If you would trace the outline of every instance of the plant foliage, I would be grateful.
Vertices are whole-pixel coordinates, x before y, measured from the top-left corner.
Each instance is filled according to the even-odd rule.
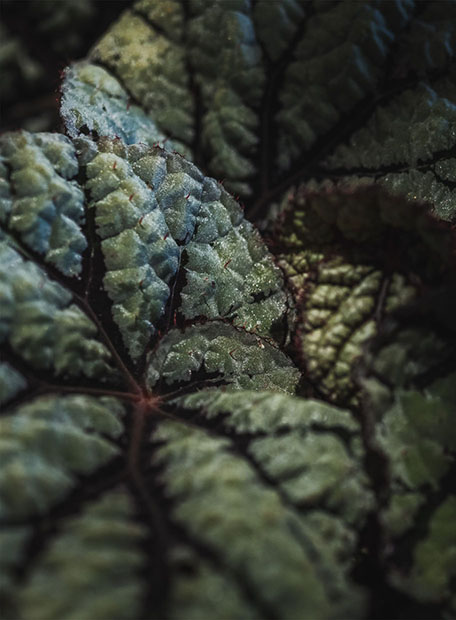
[[[26,620],[171,618],[176,619],[455,617],[455,507],[456,403],[455,259],[456,165],[456,2],[414,3],[410,0],[354,2],[212,0],[137,0],[82,60],[65,69],[61,95],[62,133],[16,131],[0,135],[0,341],[1,345],[0,602],[8,617]]]

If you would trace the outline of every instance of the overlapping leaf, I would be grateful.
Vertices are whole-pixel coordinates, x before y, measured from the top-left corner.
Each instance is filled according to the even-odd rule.
[[[324,164],[328,177],[366,173],[403,192],[440,203],[437,208],[442,217],[450,220],[454,215],[454,110],[454,79],[451,68],[456,38],[454,1],[415,5],[412,1],[345,2],[338,4],[284,0],[280,2],[195,2],[138,0],[91,50],[88,65],[76,65],[69,72],[63,88],[63,109],[70,131],[97,130],[97,123],[113,135],[121,117],[124,128],[145,124],[144,115],[200,165],[213,176],[225,179],[230,191],[242,195],[255,213],[269,209],[268,200],[291,178],[307,179]],[[111,92],[129,92],[132,105],[118,111],[114,122],[93,121],[93,111],[83,102],[88,87],[75,84],[75,74],[94,75],[110,75]],[[101,100],[92,78],[91,99]],[[106,110],[111,108],[112,93],[104,98]],[[327,159],[334,146],[349,140],[348,146],[341,146]]]
[[[406,195],[410,200],[421,200],[432,204],[437,215],[445,220],[454,221],[456,210],[456,82],[454,69],[447,76],[430,84],[422,82],[414,89],[407,90],[384,106],[380,106],[362,129],[353,134],[348,145],[340,145],[325,163],[326,175],[337,179],[338,183],[353,185],[365,182],[375,181],[396,194]],[[415,127],[412,133],[411,126]]]
[[[280,261],[294,289],[297,306],[295,346],[314,389],[332,402],[356,404],[357,389],[353,382],[353,371],[367,341],[376,334],[379,323],[420,296],[423,287],[437,286],[447,279],[452,268],[453,238],[451,228],[433,219],[425,206],[391,196],[375,187],[342,190],[337,187],[314,193],[303,188],[290,195],[283,221],[278,227],[277,245]]]
[[[391,582],[424,604],[442,605],[450,618],[456,610],[452,585],[456,568],[454,560],[456,548],[454,532],[454,479],[456,464],[455,402],[455,385],[456,336],[452,319],[455,310],[454,281],[450,288],[427,293],[405,316],[398,316],[387,324],[371,345],[361,376],[364,414],[375,427],[373,442],[386,458],[388,485],[384,482],[382,508],[379,515],[383,534],[383,560],[388,567],[388,575]]]
[[[350,414],[318,402],[306,401],[285,395],[254,391],[224,392],[208,390],[196,394],[174,399],[175,414],[183,407],[188,410],[183,419],[192,425],[192,431],[176,422],[163,425],[156,439],[167,441],[154,458],[164,465],[163,479],[172,496],[182,499],[175,511],[176,520],[189,528],[194,539],[217,550],[226,566],[242,576],[254,593],[261,617],[266,613],[288,617],[311,614],[318,608],[321,615],[358,615],[362,607],[360,593],[346,582],[356,538],[354,527],[361,525],[373,505],[368,480],[355,465],[364,453],[359,442],[359,427]],[[275,549],[273,565],[267,560],[269,544]],[[248,507],[251,501],[257,508],[253,513]],[[193,472],[200,472],[198,478],[193,478]],[[347,443],[340,437],[346,432]],[[232,617],[243,617],[239,611]],[[240,530],[246,535],[239,539]],[[225,545],[228,538],[233,545]]]

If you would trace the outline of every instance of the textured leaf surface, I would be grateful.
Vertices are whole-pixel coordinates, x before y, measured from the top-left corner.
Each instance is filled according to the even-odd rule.
[[[67,134],[4,134],[0,139],[0,337],[1,467],[0,606],[8,618],[168,618],[177,619],[454,617],[454,518],[455,432],[454,235],[450,226],[429,216],[430,208],[442,220],[454,220],[455,147],[454,104],[455,2],[414,3],[410,0],[360,2],[137,0],[92,50],[87,58],[65,70],[60,108]],[[285,293],[282,273],[233,197],[223,187],[245,199],[247,212],[258,218],[272,218],[285,191],[289,206],[271,241],[295,298]],[[49,33],[68,12],[63,3],[49,24]],[[300,372],[285,353],[296,354],[295,344],[303,352]],[[173,150],[190,157],[201,170]]]
[[[422,205],[395,198],[375,188],[369,187],[355,190],[332,188],[317,194],[303,188],[290,197],[283,221],[279,228],[278,243],[279,259],[293,286],[297,304],[296,347],[308,376],[317,391],[333,402],[350,402],[356,399],[356,389],[352,380],[353,371],[367,341],[376,334],[379,322],[418,297],[423,286],[436,286],[444,280],[449,268],[447,264],[452,250],[452,234],[450,228],[432,219]]]
[[[268,200],[294,178],[306,179],[324,163],[330,177],[364,171],[392,187],[444,205],[436,209],[447,220],[454,216],[453,178],[449,186],[434,176],[434,166],[454,155],[455,134],[452,128],[454,78],[450,62],[454,58],[456,5],[451,1],[415,4],[412,0],[332,3],[260,0],[256,2],[196,2],[138,0],[111,28],[89,54],[90,70],[105,68],[166,136],[185,145],[193,160],[211,175],[225,179],[229,190],[242,195],[255,213],[268,209]],[[72,109],[80,95],[67,84],[72,81],[71,72],[63,94]],[[125,128],[137,122],[138,113],[136,107],[125,119]],[[403,158],[403,151],[410,142],[412,157]],[[79,131],[84,124],[84,110],[76,125]],[[437,146],[445,134],[445,153]],[[426,154],[419,160],[412,158],[420,151]],[[338,143],[343,144],[329,157]]]
[[[367,417],[378,420],[373,440],[386,459],[389,483],[384,489],[385,497],[380,517],[383,532],[384,558],[391,567],[389,579],[397,586],[423,603],[442,603],[450,617],[454,612],[454,598],[450,584],[454,576],[454,476],[456,460],[455,403],[456,398],[454,364],[456,349],[455,331],[450,318],[455,314],[454,283],[449,291],[427,294],[407,317],[399,317],[382,330],[379,337],[372,343],[368,356],[368,368],[362,373],[363,405]]]
[[[106,347],[97,339],[97,328],[91,319],[76,305],[72,302],[72,294],[58,283],[49,279],[45,271],[30,260],[24,260],[18,251],[9,246],[6,241],[0,241],[0,290],[2,302],[2,315],[0,325],[0,342],[11,350],[8,354],[20,358],[36,370],[49,370],[56,376],[72,376],[83,375],[107,380],[115,371],[109,366],[110,354]],[[5,383],[4,390],[10,390],[12,386]]]
[[[302,507],[321,506],[329,509],[332,515],[343,514],[347,525],[360,521],[371,505],[372,498],[368,489],[369,484],[366,476],[354,467],[354,463],[362,457],[363,450],[359,440],[359,425],[348,411],[329,406],[319,401],[304,400],[284,395],[242,391],[229,393],[209,390],[185,397],[182,404],[191,408],[202,408],[204,416],[210,420],[223,415],[223,426],[229,431],[240,432],[253,437],[247,448],[251,458],[258,462],[272,481],[278,482],[283,493],[288,500]],[[324,517],[320,526],[325,527]],[[312,469],[312,482],[309,475]],[[341,439],[342,432],[346,441]]]
[[[306,401],[284,395],[243,391],[223,394],[210,390],[180,399],[178,406],[197,410],[189,419],[192,429],[178,422],[165,422],[153,438],[167,443],[158,449],[155,459],[163,466],[162,480],[171,496],[180,500],[172,515],[191,532],[192,538],[215,550],[222,564],[245,580],[257,603],[274,615],[293,618],[300,614],[305,617],[317,609],[322,616],[359,614],[362,604],[359,592],[346,582],[349,559],[356,537],[349,524],[361,524],[373,503],[364,474],[347,477],[348,472],[355,473],[357,460],[363,457],[357,437],[359,426],[348,413],[317,402]],[[346,446],[338,434],[343,428],[351,437]],[[204,429],[204,420],[220,419],[220,423]],[[270,544],[274,550],[274,562],[270,563]],[[235,441],[238,435],[243,437],[242,443]]]
[[[87,507],[82,514],[67,521],[58,539],[54,541],[39,560],[31,577],[22,590],[18,606],[21,617],[39,620],[58,620],[64,617],[70,619],[91,618],[95,620],[109,618],[133,619],[138,617],[140,602],[141,585],[139,579],[140,570],[146,561],[140,547],[146,536],[145,528],[130,521],[133,514],[133,507],[129,498],[123,494],[111,492]]]
[[[354,177],[345,176],[338,182],[355,184],[358,177],[362,180],[374,180],[394,193],[406,195],[409,199],[425,201],[433,204],[436,214],[444,220],[453,220],[456,212],[456,162],[455,157],[456,129],[456,84],[454,70],[448,78],[442,79],[430,85],[424,82],[396,97],[388,104],[377,109],[364,128],[353,134],[348,145],[342,145],[327,159],[328,176],[332,176],[331,168],[339,170],[338,175],[342,176],[342,170],[353,171]]]
[[[184,268],[185,282],[180,293],[182,305],[177,310],[186,320],[201,316],[209,318],[225,317],[265,336],[284,313],[285,294],[280,290],[281,280],[279,269],[275,268],[259,236],[243,218],[241,210],[234,201],[214,180],[204,177],[195,167],[176,155],[170,155],[159,149],[152,150],[138,145],[125,148],[118,140],[99,143],[98,151],[87,165],[87,188],[91,193],[92,201],[90,206],[95,208],[95,222],[102,241],[101,245],[107,271],[104,281],[105,288],[113,303],[113,316],[134,359],[144,352],[145,343],[156,331],[156,325],[174,291],[172,282],[180,269]]]
[[[137,104],[131,104],[126,90],[105,69],[82,62],[67,68],[61,103],[61,113],[65,120],[69,136],[76,137],[80,130],[95,132],[101,136],[117,136],[122,139],[125,144],[143,143],[151,146],[155,144],[162,143],[165,147],[166,136],[157,129],[153,122]],[[176,148],[183,154],[187,154],[184,145],[174,142],[167,142],[167,149]]]
[[[185,319],[203,315],[208,318],[225,317],[265,336],[284,313],[285,294],[280,290],[281,278],[279,270],[272,264],[264,245],[232,198],[214,181],[205,177],[193,166],[177,155],[139,145],[127,147],[119,140],[94,142],[82,140],[79,146],[86,180],[83,189],[75,181],[65,182],[56,173],[63,169],[71,178],[79,173],[74,146],[64,137],[38,134],[34,137],[24,133],[4,135],[2,152],[8,165],[18,167],[5,182],[3,206],[5,224],[9,233],[18,233],[27,246],[39,254],[44,253],[46,262],[54,263],[66,276],[81,272],[82,251],[87,247],[87,239],[80,227],[84,217],[84,190],[90,194],[89,207],[95,210],[95,225],[101,239],[101,249],[106,269],[103,285],[113,304],[113,317],[133,358],[141,356],[150,337],[157,332],[157,324],[174,292],[177,273],[185,273],[179,311]],[[8,198],[14,189],[15,195],[30,194],[24,199]],[[55,162],[54,169],[43,151]]]
[[[15,134],[6,134],[0,139],[1,159],[1,188],[0,217],[8,229],[18,234],[26,247],[40,254],[44,254],[47,262],[54,265],[64,274],[72,276],[81,272],[82,253],[87,248],[87,242],[79,227],[84,221],[84,195],[74,178],[79,173],[74,146],[66,137],[54,134],[33,134],[22,132]]]
[[[90,473],[113,458],[119,451],[109,439],[118,437],[122,431],[120,420],[123,412],[121,404],[117,400],[104,398],[98,400],[84,395],[62,397],[54,396],[38,397],[32,402],[17,407],[14,412],[0,418],[1,434],[0,452],[2,464],[0,479],[0,518],[7,521],[22,520],[28,517],[45,512],[71,489],[77,475]]]
[[[281,351],[269,343],[254,335],[225,324],[212,323],[205,325],[195,325],[186,329],[183,336],[176,329],[161,340],[151,357],[147,372],[147,383],[152,389],[160,379],[169,384],[186,381],[201,373],[210,377],[215,381],[220,379],[238,389],[278,390],[293,393],[299,378],[299,373]]]
[[[9,171],[23,157],[39,161],[42,147],[59,155],[49,160],[49,183],[71,161],[70,184],[81,198],[82,214],[73,224],[87,245],[76,260],[83,269],[70,271],[41,249],[40,216],[34,219],[26,238],[14,226],[12,202],[6,204],[2,245],[2,290],[5,302],[2,332],[5,361],[0,368],[3,403],[0,489],[3,524],[11,536],[8,561],[3,564],[3,597],[9,610],[23,618],[134,618],[141,614],[177,617],[200,617],[292,617],[317,613],[321,618],[344,614],[360,617],[364,608],[363,591],[350,580],[351,557],[357,546],[356,527],[362,527],[374,503],[368,480],[359,465],[363,457],[359,426],[347,412],[292,397],[300,376],[273,336],[283,337],[286,302],[281,273],[258,235],[228,193],[182,158],[145,145],[126,145],[119,139],[65,139],[21,133],[3,136],[3,151]],[[22,193],[21,177],[6,176],[6,188],[13,196]],[[218,386],[234,399],[210,404],[216,392],[197,389]],[[236,412],[244,410],[258,430],[247,432]],[[218,432],[212,428],[214,414],[232,419]],[[185,400],[195,391],[200,402]],[[260,425],[261,410],[271,411]],[[286,463],[277,458],[281,452],[288,455]],[[272,400],[273,393],[282,392],[282,399]],[[219,601],[227,589],[226,605]]]

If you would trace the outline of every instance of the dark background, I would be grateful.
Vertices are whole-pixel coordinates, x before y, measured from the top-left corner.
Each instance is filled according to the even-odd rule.
[[[0,22],[0,131],[24,128],[31,131],[51,131],[60,129],[58,111],[59,85],[63,69],[74,60],[84,57],[92,46],[124,9],[131,4],[130,0],[0,0],[1,17]]]

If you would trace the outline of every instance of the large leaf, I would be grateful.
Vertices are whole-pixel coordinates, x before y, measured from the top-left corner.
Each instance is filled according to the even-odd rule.
[[[337,3],[288,0],[273,3],[268,0],[218,2],[137,0],[94,47],[86,61],[69,69],[63,88],[62,111],[70,131],[101,131],[120,135],[148,121],[174,143],[210,174],[224,180],[230,191],[243,196],[251,213],[265,212],[292,181],[308,179],[313,176],[334,178],[365,175],[379,179],[390,188],[434,202],[438,213],[447,220],[455,217],[454,181],[455,129],[454,112],[454,72],[451,68],[456,39],[456,3],[444,0],[427,5],[409,0]],[[108,111],[119,103],[119,109],[112,121],[94,119],[92,103],[95,99]],[[144,141],[163,140],[155,128]],[[120,103],[129,93],[130,103]]]
[[[143,145],[126,146],[120,139],[69,139],[57,134],[6,133],[0,140],[3,172],[1,263],[2,321],[1,399],[3,403],[1,452],[3,465],[0,479],[1,517],[8,540],[8,560],[2,563],[2,600],[12,616],[23,618],[61,618],[210,617],[362,616],[366,599],[350,577],[358,542],[357,528],[362,528],[374,504],[369,479],[362,470],[364,454],[358,423],[349,412],[293,397],[300,374],[280,349],[287,308],[281,273],[255,229],[243,217],[242,210],[220,185],[177,155]]]

